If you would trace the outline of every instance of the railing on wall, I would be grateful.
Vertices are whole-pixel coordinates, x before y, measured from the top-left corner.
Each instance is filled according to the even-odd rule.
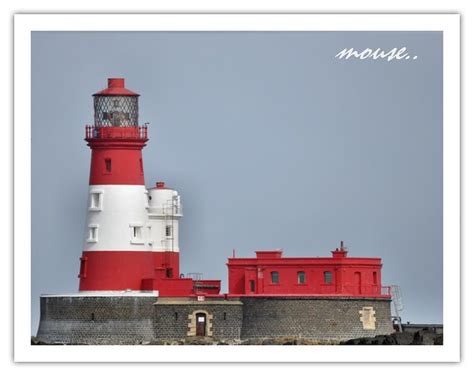
[[[382,286],[381,289],[381,295],[387,295],[391,296],[391,286]]]
[[[139,126],[124,127],[110,126],[99,127],[88,125],[86,125],[85,130],[85,138],[88,139],[147,139],[147,125]]]

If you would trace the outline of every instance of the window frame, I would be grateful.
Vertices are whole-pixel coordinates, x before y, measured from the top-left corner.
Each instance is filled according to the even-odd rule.
[[[133,244],[145,244],[145,233],[144,228],[145,226],[141,223],[133,223],[129,225],[130,227],[130,243]],[[136,230],[139,230],[139,235],[141,235],[137,237],[136,234],[137,234]]]
[[[91,190],[89,193],[89,208],[88,206],[89,211],[102,211],[103,209],[103,199],[104,191],[102,190]],[[97,201],[97,205],[93,205],[94,201],[96,201],[92,198],[96,196],[98,196]]]
[[[303,285],[307,284],[306,273],[305,271],[298,271],[297,274],[297,284],[299,285]],[[300,280],[300,276],[303,276],[302,280]]]
[[[105,157],[104,160],[104,168],[103,173],[106,174],[111,174],[112,172],[112,158],[108,157]]]
[[[280,271],[272,271],[270,272],[270,276],[271,284],[274,285],[278,285],[280,283],[279,272]],[[276,276],[276,282],[273,280],[275,279],[274,276]]]
[[[333,275],[332,271],[325,271],[324,270],[323,275],[324,284],[327,285],[333,284]],[[326,277],[329,276],[329,279]]]
[[[99,240],[99,225],[97,224],[89,224],[88,227],[88,235],[87,242],[90,243],[97,243]]]

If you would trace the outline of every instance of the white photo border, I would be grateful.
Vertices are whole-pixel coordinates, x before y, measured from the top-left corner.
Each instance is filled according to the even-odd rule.
[[[14,360],[20,362],[267,362],[460,362],[460,131],[460,15],[456,14],[89,14],[15,14],[14,22],[14,232]],[[444,346],[34,346],[30,345],[31,297],[31,35],[32,31],[443,31],[443,292]]]

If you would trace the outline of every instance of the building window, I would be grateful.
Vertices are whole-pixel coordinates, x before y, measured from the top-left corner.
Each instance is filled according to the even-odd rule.
[[[373,284],[376,285],[377,283],[377,272],[373,272]]]
[[[106,158],[105,161],[105,172],[107,173],[111,173],[112,171],[112,160],[110,158]]]
[[[332,282],[332,272],[328,271],[325,271],[324,274],[324,283],[327,284],[331,284]]]
[[[176,322],[178,319],[178,312],[176,312],[174,313],[175,319]]]
[[[226,320],[226,317],[227,315],[225,311],[223,314],[223,320]]]
[[[102,199],[103,193],[101,192],[92,191],[90,194],[89,206],[89,210],[92,211],[98,211],[102,210]]]
[[[250,292],[253,292],[251,293],[255,292],[255,281],[253,280],[248,281],[250,282]]]
[[[141,157],[139,161],[140,169],[140,173],[143,174],[143,161]]]
[[[298,284],[305,284],[306,282],[306,273],[302,271],[301,271],[297,273],[297,276]]]
[[[87,242],[94,243],[98,241],[98,225],[89,225],[89,229]]]
[[[87,257],[81,257],[80,260],[80,270],[79,277],[82,278],[86,278],[87,276]]]
[[[279,282],[279,272],[273,271],[275,272],[271,272],[271,280],[272,284],[278,284]]]
[[[95,314],[93,313],[91,313],[91,321],[95,321]]]
[[[139,225],[131,225],[131,243],[134,244],[144,244],[143,235],[143,226]]]
[[[173,278],[173,269],[171,268],[167,268],[166,271],[166,277],[169,278]]]
[[[165,230],[165,236],[168,237],[172,237],[172,226],[170,225],[166,225]]]

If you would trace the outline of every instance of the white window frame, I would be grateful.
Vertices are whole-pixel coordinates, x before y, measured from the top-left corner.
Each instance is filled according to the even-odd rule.
[[[89,211],[102,211],[103,209],[103,197],[104,191],[102,190],[91,190],[89,193]],[[97,206],[93,206],[94,199],[93,198],[94,195],[98,195],[98,197]]]
[[[90,224],[88,227],[88,237],[87,242],[90,243],[97,243],[99,239],[99,225],[97,224]]]
[[[145,238],[144,227],[143,223],[131,223],[130,226],[130,243],[133,244],[145,244]],[[139,229],[140,237],[136,237],[135,234],[135,229]]]

